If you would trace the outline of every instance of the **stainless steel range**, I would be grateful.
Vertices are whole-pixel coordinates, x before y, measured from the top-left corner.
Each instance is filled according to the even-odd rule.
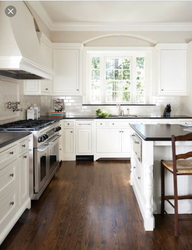
[[[0,131],[31,131],[33,135],[29,142],[30,176],[30,195],[31,199],[39,199],[39,198],[55,174],[59,166],[59,136],[60,138],[59,132],[61,129],[60,123],[54,120],[48,121],[50,120],[21,120],[14,122],[0,125]]]

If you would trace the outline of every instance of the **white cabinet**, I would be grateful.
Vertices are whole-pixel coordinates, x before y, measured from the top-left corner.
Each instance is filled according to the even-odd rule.
[[[59,94],[68,95],[68,94],[72,95],[76,95],[80,94],[80,58],[81,50],[79,49],[62,48],[58,49],[53,49],[53,69],[55,73],[55,75],[53,79],[53,94]]]
[[[26,80],[24,83],[24,95],[51,95],[52,93],[52,81],[50,80]]]
[[[130,144],[130,132],[129,123],[130,121],[123,122],[123,121],[118,120],[98,121],[97,119],[96,126],[96,133],[95,135],[96,139],[95,155],[95,159],[97,159],[101,157],[113,157],[111,158],[118,157],[130,157],[130,151],[131,153]]]
[[[176,120],[174,119],[169,119],[165,118],[167,119],[150,119],[149,124],[176,124]]]
[[[23,137],[25,138],[19,140],[4,147],[0,149],[0,245],[14,225],[25,210],[31,206],[31,201],[29,195],[29,169],[28,146],[28,137]]]
[[[93,128],[94,122],[89,120],[85,120],[87,121],[76,121],[76,155],[93,155]]]
[[[71,160],[75,160],[75,121],[70,121],[72,120],[66,121],[68,120],[62,120],[64,121],[63,128],[63,159],[64,161]]]
[[[158,93],[161,95],[176,95],[178,96],[187,95],[187,45],[185,44],[158,44],[156,47],[156,55],[155,59],[156,65],[156,72],[155,72],[157,84],[158,84]]]

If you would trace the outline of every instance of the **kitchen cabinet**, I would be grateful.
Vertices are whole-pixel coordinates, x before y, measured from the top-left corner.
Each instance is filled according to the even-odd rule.
[[[53,69],[55,73],[55,75],[53,79],[53,94],[74,95],[79,95],[80,93],[80,66],[81,50],[78,48],[64,48],[60,47],[62,48],[53,49]]]
[[[64,120],[63,129],[63,160],[75,160],[75,121],[68,120],[70,121]]]
[[[89,120],[85,120],[87,121],[76,121],[76,155],[93,155],[93,128],[94,122]]]
[[[24,83],[24,95],[51,95],[52,93],[52,81],[50,80],[26,80]]]
[[[29,137],[25,137],[21,139],[4,147],[0,148],[0,245],[14,225],[25,210],[26,209],[31,207],[31,201],[29,195],[29,169],[28,146],[28,141]]]
[[[97,159],[101,157],[130,157],[130,131],[129,124],[130,120],[125,122],[116,120],[104,121],[105,122],[97,120],[96,125],[96,136],[95,134],[96,140],[95,159]]]
[[[156,67],[156,71],[155,75],[158,87],[158,94],[161,95],[165,95],[180,96],[187,95],[187,45],[185,44],[160,44],[156,45],[155,57]]]

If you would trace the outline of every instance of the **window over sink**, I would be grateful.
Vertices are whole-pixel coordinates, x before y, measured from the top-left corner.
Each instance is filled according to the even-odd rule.
[[[112,103],[139,104],[146,104],[149,95],[148,91],[149,87],[150,72],[150,58],[149,53],[140,52],[136,52],[108,51],[87,51],[87,58],[86,77],[87,81],[86,84],[87,98],[87,102],[92,104],[103,103],[109,104]]]

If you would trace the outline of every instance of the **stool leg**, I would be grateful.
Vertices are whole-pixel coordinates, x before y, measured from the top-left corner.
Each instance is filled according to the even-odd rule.
[[[177,177],[176,173],[173,174],[174,182],[174,204],[175,208],[174,221],[174,227],[175,237],[178,237],[179,236],[178,229],[179,231],[178,224],[178,198],[177,183]]]
[[[163,159],[161,162],[161,214],[163,217],[164,213],[164,203],[165,189],[165,182],[164,177],[165,179],[164,174],[164,165],[162,163]]]

